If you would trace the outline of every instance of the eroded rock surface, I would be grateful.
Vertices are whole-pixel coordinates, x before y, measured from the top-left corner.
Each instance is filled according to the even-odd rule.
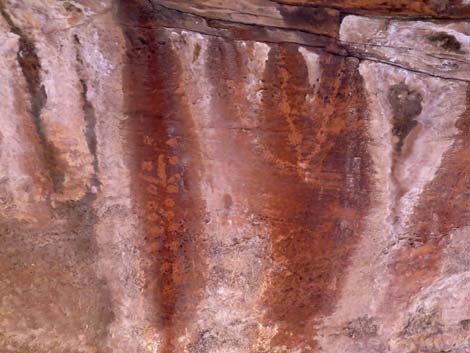
[[[470,352],[470,185],[469,4],[465,1],[245,1],[103,0],[99,1],[7,0],[0,2],[1,121],[0,148],[0,353],[305,353],[367,353]]]

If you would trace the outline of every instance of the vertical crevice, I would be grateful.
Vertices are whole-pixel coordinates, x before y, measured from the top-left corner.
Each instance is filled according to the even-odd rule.
[[[97,146],[97,140],[95,128],[96,126],[96,118],[95,111],[93,106],[87,97],[88,87],[84,79],[80,79],[81,88],[82,88],[81,92],[83,107],[85,123],[86,127],[85,134],[88,147],[93,157],[93,163],[92,161],[93,171],[93,176],[91,182],[91,187],[99,187],[100,184],[98,178],[98,169]]]
[[[96,117],[95,110],[92,103],[88,100],[88,86],[86,81],[82,72],[83,68],[83,60],[80,53],[81,42],[77,34],[73,35],[73,40],[76,52],[76,71],[79,79],[81,90],[80,94],[81,94],[82,107],[84,115],[85,127],[85,136],[88,148],[93,159],[92,163],[93,169],[93,175],[91,179],[91,188],[95,189],[99,188],[100,182],[99,183],[98,172],[99,167],[98,165],[97,148],[96,125]],[[97,190],[92,190],[93,194],[97,192]]]
[[[64,176],[60,170],[56,156],[55,149],[49,141],[48,141],[43,123],[41,119],[41,113],[47,102],[47,95],[44,86],[41,81],[41,73],[42,67],[33,40],[26,34],[15,24],[6,10],[4,2],[0,0],[0,13],[9,26],[12,33],[19,35],[19,48],[17,56],[17,60],[24,76],[31,99],[31,114],[37,133],[43,153],[44,160],[52,183],[53,192],[61,192]]]

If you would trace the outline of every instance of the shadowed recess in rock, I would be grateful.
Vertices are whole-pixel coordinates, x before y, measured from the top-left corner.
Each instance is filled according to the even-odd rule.
[[[422,95],[418,92],[412,91],[404,82],[391,87],[388,94],[388,99],[393,112],[393,122],[392,133],[396,136],[398,140],[396,143],[396,149],[399,153],[403,145],[403,141],[414,127],[418,124],[415,118],[421,113],[422,109],[421,103],[422,101]]]
[[[429,41],[445,49],[450,51],[459,52],[461,48],[461,43],[457,40],[455,36],[447,33],[445,32],[438,32],[433,34],[428,37]]]

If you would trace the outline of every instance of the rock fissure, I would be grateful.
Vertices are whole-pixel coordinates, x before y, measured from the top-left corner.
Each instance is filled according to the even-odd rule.
[[[97,139],[95,130],[96,124],[96,119],[94,107],[87,97],[88,89],[86,81],[82,78],[80,82],[82,89],[82,96],[84,115],[86,126],[86,131],[85,133],[89,149],[93,157],[93,162],[92,162],[94,173],[91,182],[91,187],[99,188],[98,169],[97,144]],[[93,190],[92,192],[97,192],[97,190]]]
[[[90,191],[94,193],[98,192],[100,182],[98,178],[99,172],[98,167],[99,165],[97,151],[96,120],[95,110],[92,103],[88,98],[88,86],[83,74],[83,68],[84,62],[81,56],[81,51],[82,49],[79,37],[75,34],[73,38],[76,50],[76,63],[81,89],[82,106],[85,120],[85,134],[88,147],[93,159],[92,163],[93,167],[93,175],[91,179]]]

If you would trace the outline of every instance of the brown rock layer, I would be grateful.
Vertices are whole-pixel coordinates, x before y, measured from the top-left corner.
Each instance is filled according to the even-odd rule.
[[[464,0],[370,0],[273,0],[276,2],[283,4],[306,6],[325,6],[337,9],[343,12],[350,13],[357,13],[363,15],[400,16],[415,17],[424,17],[465,19],[469,18],[470,11],[470,4]]]

